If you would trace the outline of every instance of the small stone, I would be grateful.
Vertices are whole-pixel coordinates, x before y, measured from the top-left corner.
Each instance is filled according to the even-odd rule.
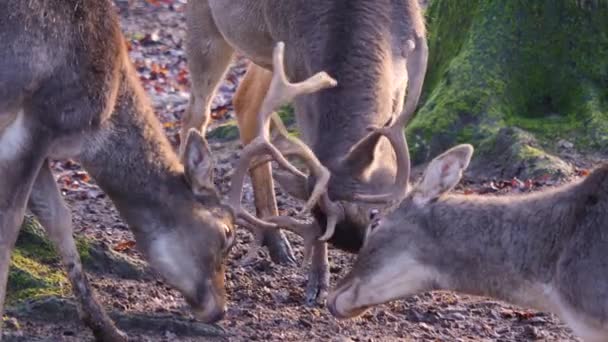
[[[465,320],[466,318],[464,315],[458,312],[453,312],[446,315],[445,316],[446,319],[461,321],[459,320]]]
[[[347,337],[340,337],[338,340],[338,342],[354,342],[351,338]]]
[[[571,142],[562,139],[558,141],[558,147],[565,149],[572,149],[574,146],[575,145]]]
[[[22,328],[21,327],[17,319],[13,317],[5,317],[3,320],[4,323],[3,323],[6,328],[12,330],[19,330]]]
[[[429,332],[434,330],[433,327],[425,323],[420,323],[418,324],[421,329],[425,331]]]
[[[300,324],[305,327],[305,328],[310,329],[313,327],[312,323],[305,319],[301,318],[300,317],[299,322]]]
[[[536,340],[544,339],[545,337],[544,333],[540,332],[536,327],[532,326],[526,326],[524,329],[524,335],[528,338]]]
[[[282,303],[286,302],[289,298],[289,292],[286,290],[278,290],[280,291],[275,291],[271,293],[271,295],[274,301],[278,303]]]
[[[547,320],[543,317],[536,316],[526,320],[526,323],[529,323],[535,325],[542,325],[547,323]]]

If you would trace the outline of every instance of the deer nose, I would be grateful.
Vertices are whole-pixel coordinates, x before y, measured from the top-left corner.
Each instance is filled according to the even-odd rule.
[[[338,288],[329,294],[327,298],[326,304],[329,312],[335,317],[339,319],[345,318],[346,317],[342,314],[341,314],[337,307],[337,299],[339,296],[341,292]]]
[[[215,323],[221,320],[225,317],[226,312],[226,308],[224,307],[223,307],[218,310],[214,310],[216,311],[208,318],[207,323]]]
[[[204,310],[194,310],[195,317],[199,320],[205,323],[210,324],[215,323],[221,320],[225,317],[226,311],[226,306],[220,306]]]
[[[328,300],[327,305],[328,310],[331,314],[333,316],[337,318],[341,318],[341,316],[339,312],[337,310],[335,301],[335,297],[334,297],[330,299],[332,300]]]

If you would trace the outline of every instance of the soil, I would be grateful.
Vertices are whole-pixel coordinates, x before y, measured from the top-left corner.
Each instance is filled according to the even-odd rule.
[[[575,341],[571,331],[553,315],[532,311],[494,300],[446,292],[427,293],[376,307],[356,320],[338,321],[323,307],[308,307],[303,304],[307,269],[273,264],[266,255],[260,254],[259,260],[248,266],[239,266],[238,261],[245,254],[251,235],[243,230],[238,232],[239,243],[233,250],[227,262],[226,286],[230,305],[226,318],[217,325],[204,325],[193,320],[187,306],[179,293],[166,285],[150,271],[143,277],[124,278],[112,273],[89,272],[89,276],[99,298],[120,327],[135,341],[303,341],[307,340],[334,341]],[[179,120],[187,104],[188,86],[183,46],[185,37],[184,0],[180,1],[138,1],[127,11],[126,1],[118,1],[124,31],[130,45],[131,56],[170,138],[176,145]],[[58,181],[73,212],[76,234],[100,241],[135,259],[142,258],[130,245],[133,237],[112,204],[74,162],[55,162],[54,166]],[[49,298],[42,300],[18,304],[7,309],[4,337],[6,341],[87,341],[93,339],[90,331],[79,322],[72,299]],[[465,180],[457,191],[493,192],[532,191],[556,183],[543,180],[519,183],[515,180],[501,181],[477,178]],[[229,100],[247,63],[238,57],[214,104],[215,119],[211,129],[234,118]],[[222,192],[226,192],[229,172],[238,155],[239,141],[210,141],[217,164],[217,182]],[[356,256],[330,248],[332,284],[347,272]],[[301,204],[294,202],[278,189],[280,210],[294,213]],[[300,238],[288,233],[298,259],[302,259]],[[246,186],[244,203],[252,204],[251,187]]]

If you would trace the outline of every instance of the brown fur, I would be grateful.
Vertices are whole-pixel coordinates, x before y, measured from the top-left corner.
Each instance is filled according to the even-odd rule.
[[[165,279],[179,289],[203,321],[215,321],[224,314],[225,302],[222,260],[233,239],[233,219],[229,210],[221,205],[216,190],[209,187],[213,164],[206,141],[193,131],[182,164],[167,140],[130,63],[115,13],[109,0],[24,1],[11,0],[0,3],[0,168],[0,306],[4,300],[9,259],[27,203],[46,228],[61,254],[82,309],[83,319],[100,340],[121,340],[125,337],[118,331],[95,299],[83,273],[72,235],[71,219],[48,167],[47,158],[76,158],[111,198],[134,232],[139,247]]]

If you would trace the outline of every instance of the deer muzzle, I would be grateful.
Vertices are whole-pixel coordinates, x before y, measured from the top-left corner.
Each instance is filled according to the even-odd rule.
[[[225,295],[223,289],[216,290],[211,286],[205,286],[205,288],[200,289],[195,299],[193,298],[186,297],[186,300],[191,307],[194,315],[197,319],[205,323],[214,323],[224,318],[226,311],[226,304]]]
[[[358,278],[353,278],[353,280],[341,285],[330,293],[327,300],[327,305],[328,309],[333,316],[339,319],[347,319],[359,316],[365,312],[370,307],[365,305],[357,305],[360,287]]]

